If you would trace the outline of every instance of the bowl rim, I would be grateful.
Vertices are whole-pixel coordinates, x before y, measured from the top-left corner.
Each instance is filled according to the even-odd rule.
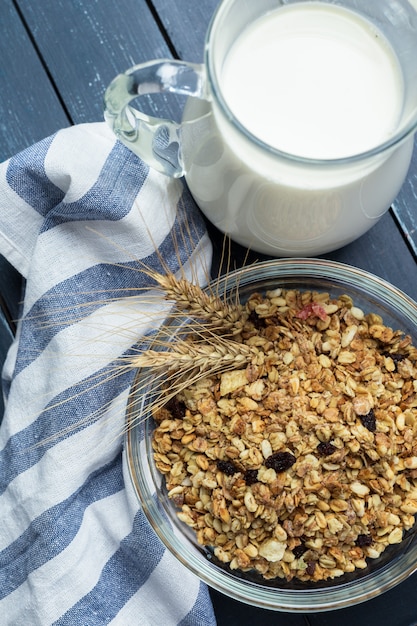
[[[125,429],[125,448],[130,479],[139,502],[149,522],[164,545],[181,563],[211,587],[237,600],[257,607],[286,612],[320,612],[343,608],[369,600],[396,586],[417,570],[417,542],[395,558],[376,572],[333,587],[323,587],[295,589],[284,589],[260,585],[237,577],[231,572],[218,568],[195,547],[180,543],[174,530],[156,501],[155,494],[150,491],[147,482],[151,470],[146,464],[150,454],[149,419]],[[382,301],[387,308],[399,311],[417,329],[417,303],[409,296],[387,281],[365,270],[335,261],[311,258],[293,258],[289,259],[274,259],[255,263],[228,273],[220,278],[210,282],[206,289],[210,289],[215,285],[217,294],[221,296],[235,290],[237,281],[240,289],[255,283],[280,280],[286,282],[305,280],[322,280],[360,290],[365,294]],[[133,411],[137,414],[139,403],[141,412],[146,418],[146,394],[139,394],[133,405],[129,404],[126,415],[127,424],[131,420]],[[146,370],[138,370],[136,380],[147,375]],[[417,533],[417,529],[413,526],[412,536]],[[143,440],[137,440],[142,433]]]

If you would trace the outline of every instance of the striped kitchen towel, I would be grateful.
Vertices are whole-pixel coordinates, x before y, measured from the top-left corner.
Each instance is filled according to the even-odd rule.
[[[0,166],[0,251],[25,277],[25,290],[16,338],[7,356],[2,378],[6,409],[0,432],[0,622],[2,626],[34,626],[38,625],[99,626],[106,624],[156,626],[186,625],[211,626],[215,620],[207,589],[164,548],[145,518],[129,481],[123,446],[124,411],[134,372],[117,370],[117,360],[157,324],[167,304],[149,299],[150,279],[141,271],[143,263],[160,271],[186,269],[190,278],[205,282],[212,248],[202,220],[183,184],[152,171],[117,141],[104,122],[67,128],[20,153]]]

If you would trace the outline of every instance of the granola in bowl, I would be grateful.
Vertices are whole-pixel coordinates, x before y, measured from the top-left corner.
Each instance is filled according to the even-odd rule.
[[[338,609],[369,600],[401,583],[417,570],[416,480],[415,451],[417,303],[391,284],[363,270],[325,259],[276,259],[236,270],[209,284],[206,296],[189,291],[197,307],[190,311],[188,294],[138,356],[138,372],[127,411],[126,456],[130,481],[146,519],[169,552],[204,583],[238,601],[273,610],[308,613]],[[206,318],[191,340],[194,320],[206,311]],[[176,303],[178,282],[173,281],[169,299]]]
[[[251,348],[253,356],[245,366],[199,378],[154,412],[157,425],[152,436],[155,465],[164,477],[169,498],[178,509],[178,518],[192,529],[200,545],[210,546],[216,558],[233,570],[258,572],[263,578],[321,582],[366,568],[370,559],[378,559],[387,547],[400,543],[414,524],[417,504],[417,350],[409,336],[385,324],[380,314],[364,311],[345,293],[332,298],[327,292],[280,288],[252,294],[245,304],[246,320],[235,340]]]

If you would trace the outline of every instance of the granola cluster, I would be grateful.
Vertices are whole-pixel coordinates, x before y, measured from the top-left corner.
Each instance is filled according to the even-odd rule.
[[[265,579],[279,578],[312,581],[331,579],[367,566],[367,559],[377,559],[389,545],[401,543],[405,532],[414,525],[417,508],[417,351],[409,337],[384,325],[380,316],[359,310],[347,295],[335,300],[323,293],[277,290],[253,295],[246,304],[248,317],[237,340],[255,348],[253,361],[243,369],[236,369],[198,380],[154,413],[157,424],[153,440],[155,463],[165,478],[169,496],[179,509],[178,517],[195,531],[199,544],[211,546],[217,559],[234,569],[258,571]]]

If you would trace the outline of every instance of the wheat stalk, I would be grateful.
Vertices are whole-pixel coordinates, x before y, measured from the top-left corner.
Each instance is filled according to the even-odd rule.
[[[160,369],[175,371],[186,371],[190,369],[196,369],[202,374],[208,372],[221,371],[231,367],[238,368],[250,362],[256,355],[255,348],[233,341],[224,339],[217,343],[198,343],[177,339],[173,343],[174,349],[163,351],[148,349],[139,354],[129,357],[130,366],[134,368],[151,368],[155,370]]]
[[[111,241],[106,235],[90,227],[87,229],[118,249],[126,256],[131,255],[132,261],[131,271],[145,274],[158,286],[120,288],[120,295],[107,296],[104,288],[91,291],[91,300],[67,308],[59,302],[55,303],[51,295],[50,307],[54,307],[57,322],[52,322],[44,312],[35,315],[39,324],[46,328],[55,325],[73,324],[88,317],[90,308],[119,301],[141,315],[146,314],[140,310],[141,302],[150,318],[149,305],[153,303],[160,304],[161,294],[164,300],[175,304],[169,321],[158,328],[162,320],[159,308],[155,313],[155,327],[158,338],[150,337],[148,343],[135,354],[124,354],[109,364],[104,365],[106,372],[91,376],[84,390],[71,393],[65,398],[48,404],[48,410],[66,403],[87,392],[119,377],[132,369],[146,370],[144,377],[140,373],[130,392],[128,406],[136,406],[136,401],[146,393],[151,405],[162,406],[182,389],[211,374],[244,367],[256,357],[255,350],[232,339],[241,333],[249,314],[245,306],[238,301],[238,289],[234,289],[234,297],[230,300],[216,293],[216,281],[204,291],[197,283],[202,279],[199,270],[198,233],[192,224],[186,223],[178,236],[173,228],[171,234],[180,262],[183,255],[179,252],[185,249],[189,257],[195,257],[192,264],[181,267],[176,276],[170,269],[171,265],[161,255],[155,242],[158,271],[138,260],[123,246]],[[92,423],[101,423],[113,406],[110,400],[108,405],[89,415],[85,421],[80,421],[52,436],[51,440]],[[111,318],[105,318],[107,326],[103,328],[103,341],[108,337],[115,341],[120,332],[130,333],[129,327],[114,327]],[[182,336],[172,336],[173,330],[170,324],[173,318],[180,323]],[[209,269],[203,268],[206,282],[210,281]],[[132,344],[137,340],[142,342],[144,338],[132,334]],[[125,269],[125,263],[112,262],[113,266]],[[80,290],[71,294],[75,299],[85,293]],[[185,271],[191,275],[189,281],[185,276]],[[150,241],[153,234],[148,231]]]
[[[174,301],[178,312],[186,312],[192,317],[204,320],[207,329],[225,332],[235,335],[240,333],[247,318],[247,313],[242,305],[238,302],[231,304],[224,301],[217,295],[204,291],[200,286],[192,283],[184,277],[178,278],[172,273],[163,274],[149,269],[147,272],[157,283],[164,292],[165,299]]]

